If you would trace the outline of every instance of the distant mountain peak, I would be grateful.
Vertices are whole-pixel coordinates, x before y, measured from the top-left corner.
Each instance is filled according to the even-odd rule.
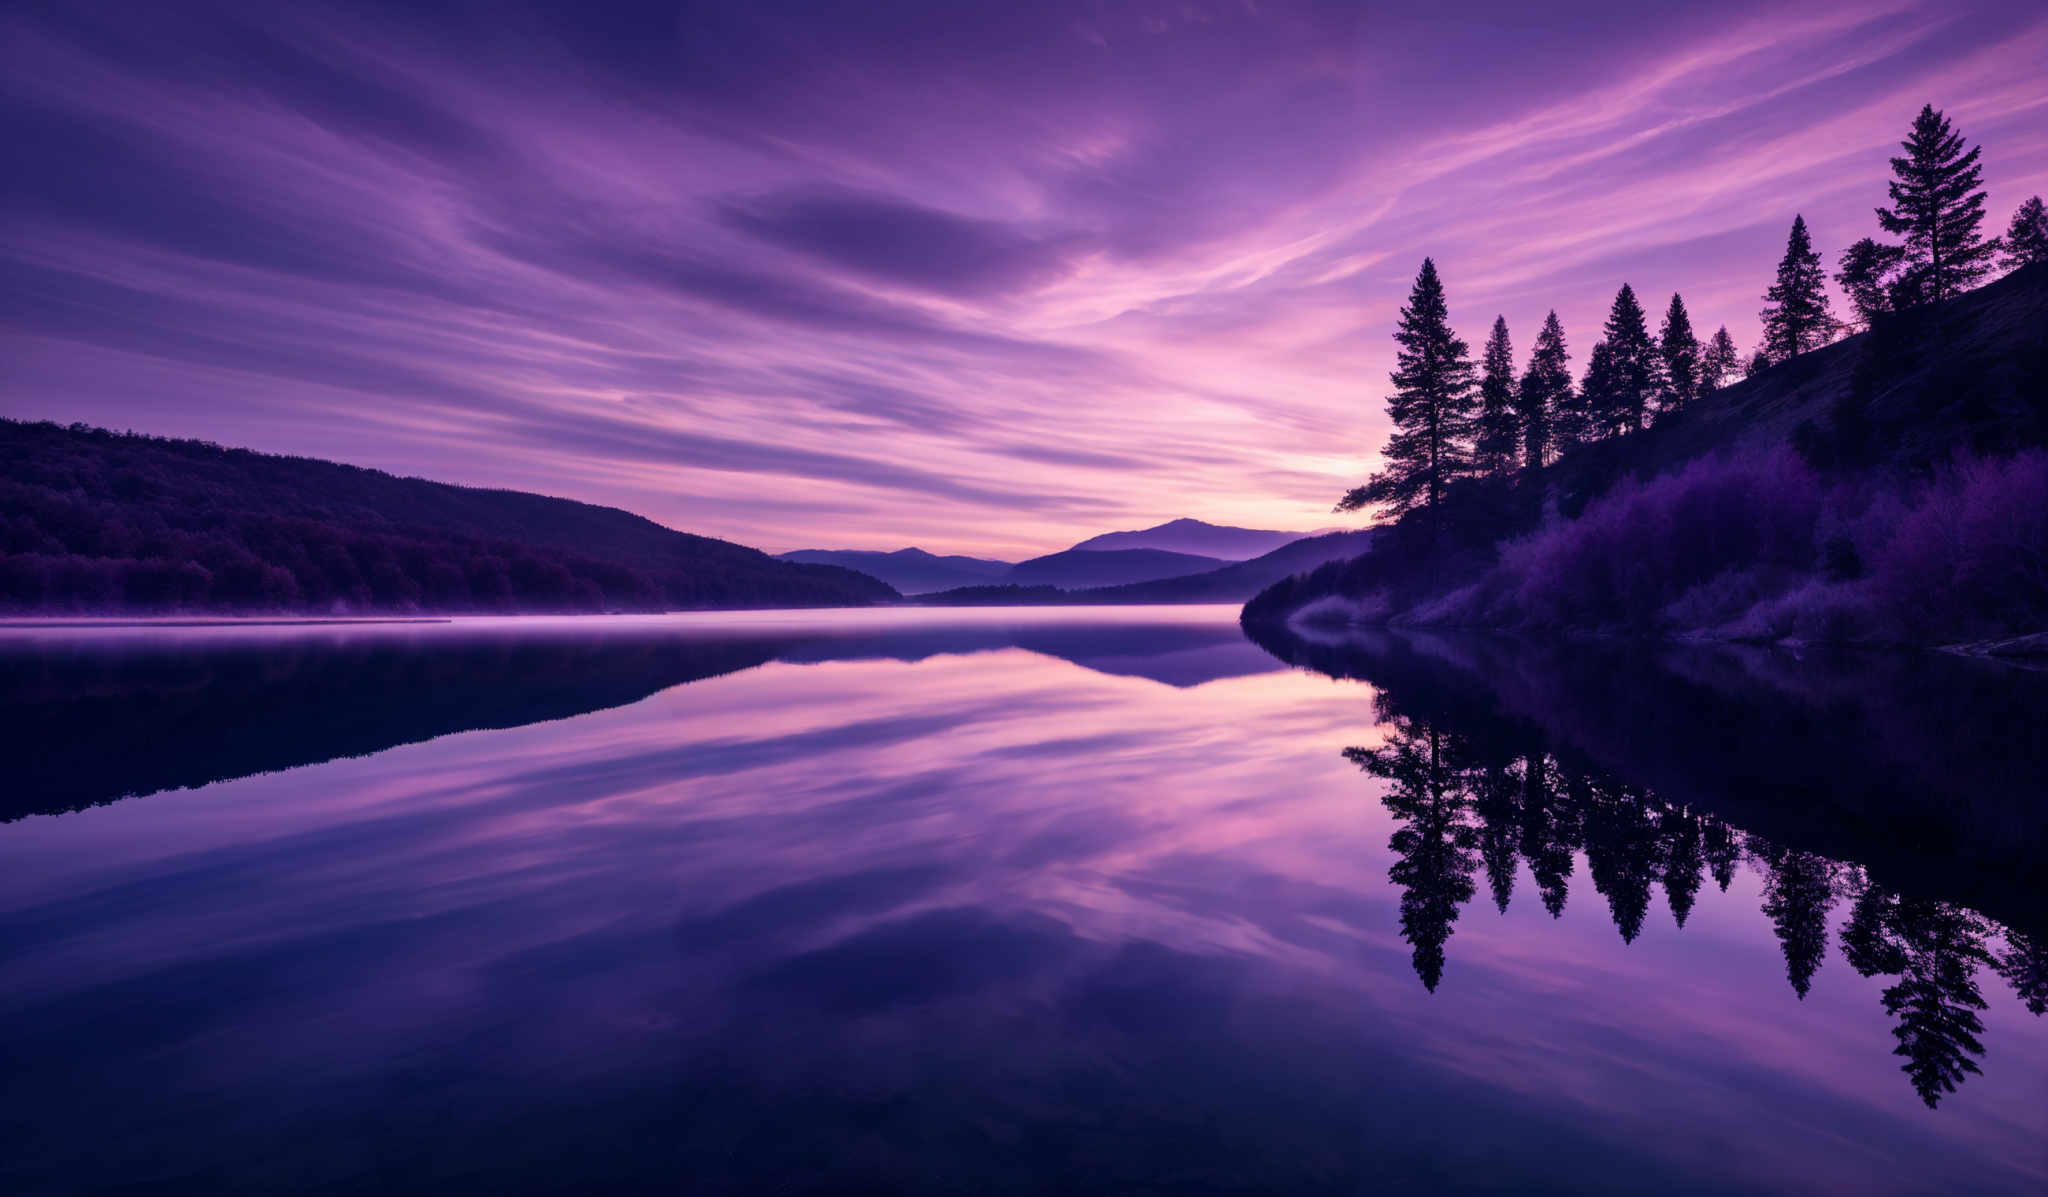
[[[1072,549],[1082,551],[1108,551],[1132,549],[1152,549],[1217,558],[1226,561],[1241,561],[1260,556],[1309,534],[1300,532],[1255,529],[1213,524],[1184,515],[1145,529],[1105,533],[1075,544]]]

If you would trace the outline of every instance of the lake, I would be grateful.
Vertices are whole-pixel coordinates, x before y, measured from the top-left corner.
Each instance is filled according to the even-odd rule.
[[[227,1191],[1182,1192],[2040,1193],[2048,1188],[2048,880],[2042,875],[2048,674],[1927,655],[1796,659],[1785,652],[1381,635],[1254,644],[1226,608],[818,612],[283,626],[0,629],[0,701],[11,779],[0,791],[0,1190],[10,1194]]]

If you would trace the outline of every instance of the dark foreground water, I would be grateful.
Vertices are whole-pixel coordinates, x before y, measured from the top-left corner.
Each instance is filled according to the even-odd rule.
[[[1222,609],[1170,611],[910,612],[318,628],[0,631],[0,1192],[1370,1192],[2039,1193],[2048,1188],[2048,980],[2043,861],[2048,678],[1926,657],[1795,661],[1780,655],[1369,637],[1342,644],[1251,644]]]

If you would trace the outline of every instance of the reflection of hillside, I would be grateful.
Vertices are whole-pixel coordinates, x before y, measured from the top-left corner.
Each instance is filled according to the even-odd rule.
[[[1381,801],[1400,823],[1389,844],[1397,858],[1387,875],[1401,889],[1401,929],[1419,979],[1433,992],[1442,984],[1454,923],[1477,892],[1482,871],[1493,902],[1505,913],[1512,901],[1518,863],[1526,863],[1552,916],[1564,909],[1578,859],[1625,943],[1636,940],[1661,891],[1674,920],[1682,930],[1709,877],[1725,893],[1742,859],[1762,879],[1761,908],[1780,941],[1789,988],[1802,1000],[1829,957],[1832,918],[1845,904],[1850,913],[1839,937],[1840,957],[1860,974],[1890,979],[1881,1001],[1895,1024],[1896,1051],[1916,1092],[1930,1107],[1980,1068],[1984,971],[1997,970],[2037,1015],[2043,1009],[2043,956],[2035,922],[2001,928],[1976,910],[1936,896],[1952,873],[1931,881],[1910,871],[1886,871],[1792,847],[1735,826],[1709,810],[1622,778],[1565,747],[1549,753],[1545,737],[1526,722],[1502,715],[1470,690],[1430,690],[1385,661],[1361,656],[1351,661],[1382,686],[1375,702],[1387,736],[1380,747],[1347,749],[1346,756],[1388,785]],[[1435,657],[1435,675],[1448,672]]]
[[[0,670],[0,735],[12,767],[0,819],[73,810],[122,798],[371,753],[460,731],[520,726],[633,702],[668,687],[759,665],[778,649],[774,641],[633,640],[618,638],[371,639],[340,642],[288,638],[206,647],[81,647],[7,652]]]
[[[2048,851],[2048,806],[2041,803],[2039,779],[2048,773],[2048,675],[1930,654],[1870,654],[1794,661],[1775,651],[1568,640],[1532,642],[1510,638],[1364,633],[1319,645],[1253,628],[1250,633],[1281,660],[1333,676],[1364,679],[1388,695],[1405,712],[1507,741],[1536,739],[1553,755],[1657,793],[1667,802],[1722,819],[1791,849],[1857,862],[1906,891],[1963,903],[2020,926],[2048,924],[2048,878],[2038,865]]]
[[[134,796],[354,756],[468,730],[514,727],[624,705],[671,687],[780,660],[799,663],[839,660],[904,660],[1020,647],[1096,670],[1180,686],[1275,669],[1275,663],[1230,625],[1075,625],[1020,624],[848,632],[807,629],[715,637],[627,631],[584,634],[562,628],[426,634],[293,635],[208,643],[202,640],[0,646],[0,746],[14,764],[0,807],[0,820],[72,810]]]

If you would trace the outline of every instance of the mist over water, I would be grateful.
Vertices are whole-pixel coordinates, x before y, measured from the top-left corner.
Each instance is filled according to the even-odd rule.
[[[2044,998],[2038,681],[1920,656],[1774,664],[1770,654],[1627,653],[1442,637],[1260,647],[1222,609],[837,612],[355,626],[0,631],[0,707],[13,779],[0,801],[0,1187],[9,1193],[426,1188],[515,1192],[679,1186],[697,1191],[1815,1191],[2033,1193],[2048,1183],[2048,1028]]]

